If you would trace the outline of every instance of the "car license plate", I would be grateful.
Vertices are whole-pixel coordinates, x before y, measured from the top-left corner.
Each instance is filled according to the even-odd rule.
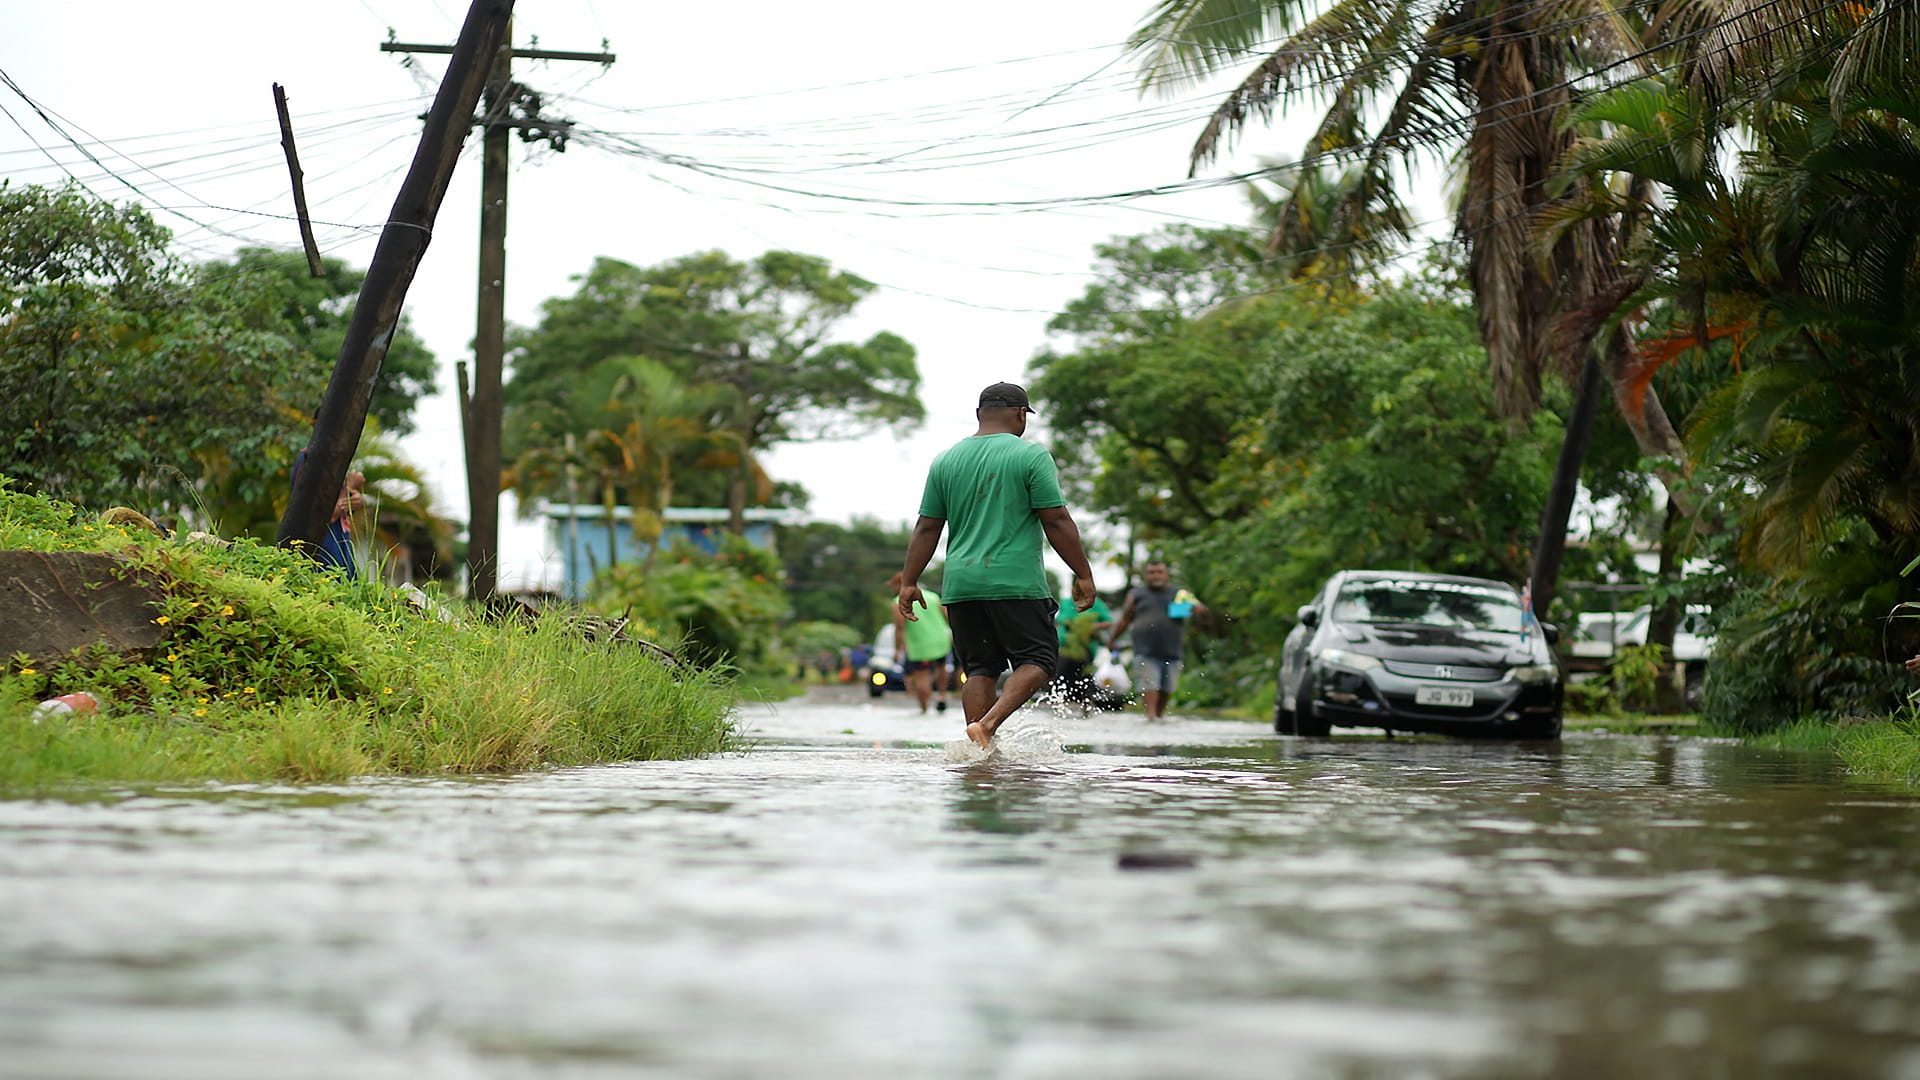
[[[1471,707],[1474,703],[1474,694],[1471,689],[1463,688],[1424,685],[1416,688],[1415,695],[1415,704],[1455,707]]]

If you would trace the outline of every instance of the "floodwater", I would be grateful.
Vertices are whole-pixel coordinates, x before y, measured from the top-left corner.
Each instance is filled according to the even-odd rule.
[[[1847,782],[1831,761],[1706,740],[1572,735],[1560,746],[1354,736],[1283,740],[1250,723],[1034,714],[1008,725],[1006,750],[984,761],[955,745],[957,713],[921,719],[898,696],[749,708],[755,748],[712,760],[579,769],[504,779],[119,792],[86,801],[0,800],[0,1076],[69,1078],[450,1077],[931,1078],[1920,1077],[1920,800]]]

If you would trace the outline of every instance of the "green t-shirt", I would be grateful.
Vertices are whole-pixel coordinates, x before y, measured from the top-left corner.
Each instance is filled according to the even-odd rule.
[[[1045,448],[1008,433],[969,437],[939,455],[931,466],[920,508],[921,516],[947,520],[948,536],[944,583],[946,603],[1002,599],[1050,599],[1042,561],[1042,531],[1036,510],[1065,506],[1059,487],[1055,463]]]
[[[938,592],[922,588],[924,604],[915,606],[916,621],[902,620],[904,627],[904,646],[906,658],[911,661],[924,661],[944,658],[951,649],[951,632],[941,610],[943,600]]]
[[[1071,629],[1079,617],[1090,615],[1094,618],[1077,624],[1086,629],[1090,641],[1093,632],[1090,627],[1098,623],[1111,623],[1113,619],[1111,610],[1098,595],[1093,604],[1085,613],[1075,611],[1070,594],[1060,599],[1060,606],[1055,619],[1059,644],[1063,647],[1067,645]],[[1075,656],[1070,658],[1079,659],[1084,657]]]

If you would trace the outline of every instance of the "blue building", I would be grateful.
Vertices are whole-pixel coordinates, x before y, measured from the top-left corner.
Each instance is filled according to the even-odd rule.
[[[623,506],[614,507],[610,542],[606,507],[599,505],[577,504],[550,504],[542,507],[554,549],[562,555],[561,596],[577,600],[595,573],[613,562],[638,562],[644,560],[650,548],[668,549],[681,542],[710,553],[716,551],[723,535],[728,531],[729,511],[725,508],[693,507],[670,507],[665,510],[663,531],[655,546],[640,542],[633,534],[631,508]],[[802,524],[807,518],[804,510],[750,508],[745,511],[744,539],[755,547],[775,551],[775,530],[778,526]]]

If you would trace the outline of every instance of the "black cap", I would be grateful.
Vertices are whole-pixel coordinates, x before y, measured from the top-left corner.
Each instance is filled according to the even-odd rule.
[[[1029,413],[1033,412],[1025,388],[1017,384],[1006,382],[999,382],[989,386],[982,391],[979,400],[979,408],[1019,408]]]

